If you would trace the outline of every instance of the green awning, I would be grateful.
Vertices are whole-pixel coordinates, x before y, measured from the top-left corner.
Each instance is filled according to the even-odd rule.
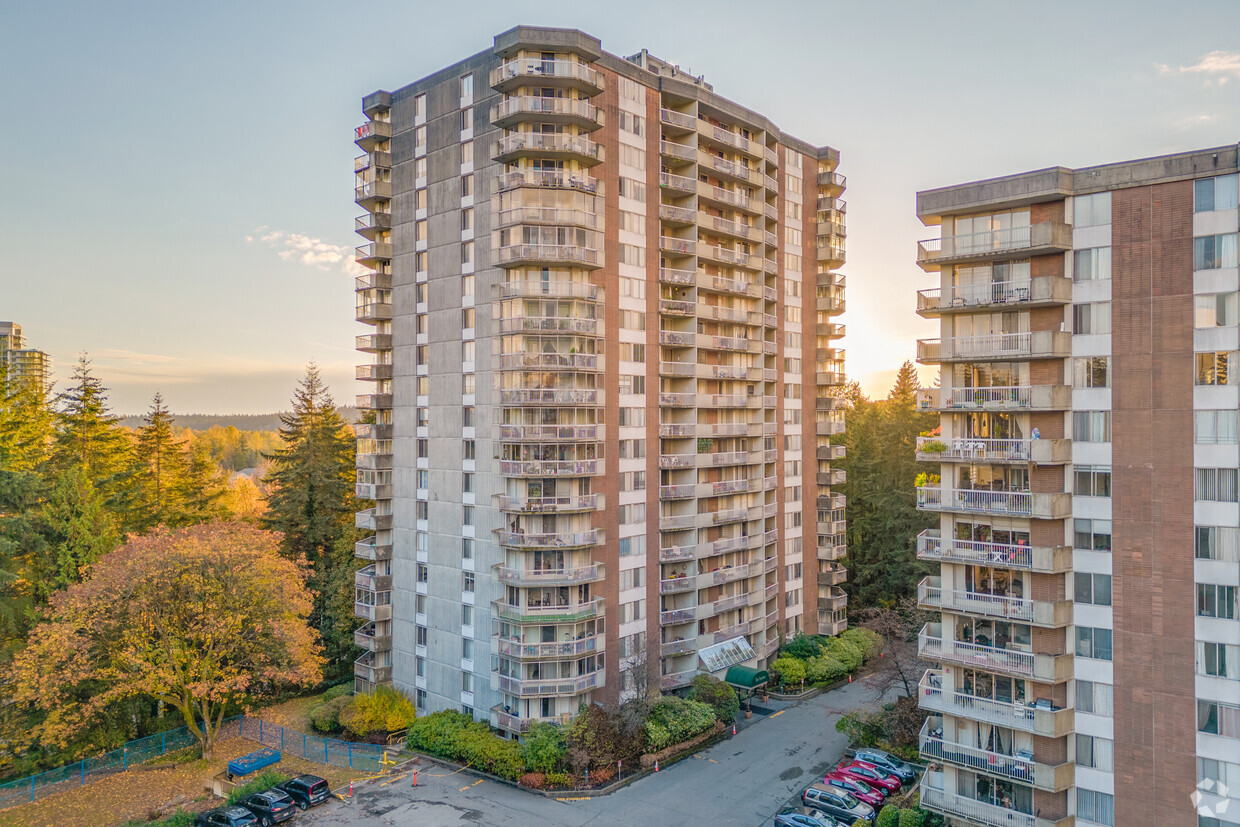
[[[729,667],[725,677],[725,682],[733,686],[748,689],[754,689],[769,683],[769,675],[767,671],[739,665]]]

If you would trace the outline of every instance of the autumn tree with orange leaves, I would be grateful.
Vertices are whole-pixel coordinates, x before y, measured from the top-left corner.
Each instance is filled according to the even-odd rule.
[[[45,744],[66,745],[78,729],[94,721],[116,702],[139,695],[160,701],[178,710],[201,744],[203,757],[210,757],[226,711],[290,685],[309,686],[321,682],[323,662],[318,636],[307,624],[313,600],[305,585],[308,568],[279,554],[281,536],[238,521],[211,523],[173,531],[159,528],[103,556],[92,566],[90,578],[53,595],[46,620],[33,629],[28,646],[14,660],[14,699],[41,709],[46,717],[29,734]]]

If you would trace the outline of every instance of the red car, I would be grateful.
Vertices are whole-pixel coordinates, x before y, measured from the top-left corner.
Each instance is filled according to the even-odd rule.
[[[876,809],[881,808],[885,800],[887,792],[883,787],[871,786],[867,783],[846,776],[834,771],[826,774],[824,778],[824,784],[848,791],[857,798],[869,804],[873,805]]]
[[[896,776],[889,774],[870,763],[854,760],[851,764],[838,766],[836,773],[870,785],[880,787],[891,793],[899,792],[902,783]]]

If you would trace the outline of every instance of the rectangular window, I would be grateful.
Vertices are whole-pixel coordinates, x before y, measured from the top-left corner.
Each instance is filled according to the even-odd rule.
[[[1237,182],[1240,177],[1234,174],[1209,178],[1199,179],[1194,182],[1194,212],[1204,212],[1237,208],[1238,190]]]
[[[1075,589],[1074,600],[1079,603],[1106,606],[1111,606],[1111,591],[1112,579],[1111,575],[1094,573],[1084,573],[1078,572],[1073,575]]]
[[[1088,767],[1108,772],[1113,772],[1114,762],[1113,741],[1098,737],[1076,734],[1076,762],[1078,766]]]
[[[619,409],[618,416],[619,420],[618,425],[625,427],[640,427],[645,425],[646,417],[646,409],[638,407],[624,407]]]
[[[462,473],[462,493],[474,493],[474,474],[469,472]]]
[[[473,74],[460,76],[459,89],[459,97],[464,98],[471,98],[473,94]]]
[[[473,116],[474,112],[471,106],[461,110],[460,129],[462,132],[472,130],[473,126]]]
[[[645,170],[646,166],[646,154],[644,150],[621,142],[620,147],[620,163],[634,168],[640,170]]]
[[[1077,442],[1111,442],[1110,426],[1112,414],[1108,411],[1074,411],[1073,416],[1073,440]]]
[[[1194,238],[1194,270],[1201,270],[1229,268],[1237,268],[1237,241],[1238,237],[1236,233]]]
[[[473,174],[461,176],[460,180],[461,184],[461,196],[464,197],[472,196],[474,193],[474,187]]]
[[[622,591],[635,588],[641,588],[644,583],[644,566],[620,571],[619,584],[619,589]]]
[[[1096,303],[1073,304],[1073,332],[1077,334],[1109,334],[1111,330],[1111,302],[1094,302]]]
[[[1196,526],[1195,531],[1195,557],[1202,559],[1220,560],[1230,562],[1240,561],[1240,528],[1219,526]]]
[[[1197,584],[1197,616],[1232,620],[1236,619],[1236,587],[1213,584]]]
[[[1076,816],[1078,821],[1084,821],[1109,827],[1114,827],[1114,799],[1113,795],[1082,788],[1077,788],[1077,799]]]
[[[638,213],[622,210],[620,212],[620,229],[640,235],[646,235],[646,217]]]
[[[1076,702],[1075,707],[1078,712],[1093,714],[1105,717],[1113,717],[1113,686],[1105,684],[1076,679],[1075,683],[1076,691]]]
[[[622,110],[618,114],[618,122],[620,130],[639,136],[644,135],[644,118],[628,111]]]
[[[1112,659],[1112,630],[1106,629],[1076,626],[1076,655],[1079,657],[1109,661]]]
[[[1102,247],[1076,251],[1074,255],[1074,281],[1100,280],[1111,278],[1111,247]]]
[[[1081,496],[1111,497],[1111,468],[1107,466],[1099,466],[1077,465],[1074,469],[1074,495]]]
[[[618,316],[619,326],[624,329],[638,331],[645,331],[645,313],[637,311],[625,310],[620,310]]]
[[[474,241],[466,241],[461,244],[461,263],[465,265],[472,265],[474,262]]]
[[[1111,357],[1107,356],[1073,358],[1073,386],[1077,388],[1104,388],[1109,387],[1109,370]]]
[[[427,95],[424,93],[415,97],[414,102],[414,112],[415,118],[424,118],[427,114]]]
[[[645,267],[645,248],[633,245],[619,244],[619,261],[622,263],[640,267]]]
[[[1205,410],[1194,412],[1195,430],[1195,442],[1199,444],[1238,444],[1238,412],[1234,410]]]
[[[461,165],[472,164],[474,160],[474,146],[473,141],[465,141],[461,143]],[[462,229],[471,229],[467,226]]]
[[[463,406],[462,411],[462,427],[474,427],[474,418],[475,410],[474,406]]]
[[[640,181],[622,176],[619,176],[617,191],[620,197],[629,198],[642,203],[646,202],[646,191],[645,184]]]
[[[417,563],[416,570],[416,574],[417,582],[422,583],[428,583],[428,566],[424,563]]]
[[[471,538],[462,538],[462,560],[474,559],[474,540]]]
[[[464,526],[474,526],[474,506],[468,505],[463,505],[462,522]]]
[[[475,574],[472,572],[463,572],[462,589],[465,592],[475,592]]]
[[[1214,642],[1196,641],[1196,659],[1197,673],[1202,675],[1232,679],[1240,679],[1240,646]]]
[[[1223,352],[1195,353],[1195,367],[1194,384],[1199,385],[1229,385],[1236,384],[1236,377],[1231,374],[1229,370],[1230,364],[1236,359],[1236,352]]]
[[[1195,472],[1195,499],[1199,501],[1216,502],[1238,502],[1238,477],[1240,473],[1237,469],[1221,468],[1197,468]]]
[[[1234,292],[1199,295],[1194,297],[1194,328],[1203,329],[1225,326],[1233,326],[1237,324],[1237,304],[1238,294]]]
[[[1076,228],[1111,224],[1111,194],[1106,192],[1083,196],[1077,196],[1074,201],[1074,219],[1073,223]]]
[[[1198,731],[1233,738],[1240,738],[1240,706],[1210,701],[1198,700]]]

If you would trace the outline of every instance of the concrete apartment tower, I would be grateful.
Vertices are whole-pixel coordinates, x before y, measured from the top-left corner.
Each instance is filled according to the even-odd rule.
[[[356,258],[372,270],[357,280],[357,319],[372,328],[357,344],[373,358],[357,372],[375,388],[357,402],[375,421],[359,427],[358,494],[376,502],[357,522],[375,533],[356,548],[370,564],[357,574],[358,643],[367,650],[355,669],[359,690],[390,681],[425,710],[463,709],[515,735],[539,720],[562,720],[587,702],[615,700],[659,682],[665,690],[686,685],[697,672],[766,664],[784,636],[800,631],[834,634],[844,629],[844,499],[831,490],[844,476],[830,465],[844,450],[829,443],[844,427],[830,388],[843,382],[842,326],[831,320],[843,310],[844,207],[837,151],[792,138],[757,113],[716,95],[709,84],[643,52],[626,59],[603,52],[598,39],[575,30],[519,27],[494,37],[494,46],[396,91],[371,93],[362,104],[368,120],[356,130],[358,232],[368,239]]]
[[[941,412],[941,434],[919,440],[919,459],[941,463],[941,479],[917,490],[918,507],[940,515],[940,526],[918,537],[918,556],[941,563],[941,573],[919,584],[919,603],[942,616],[921,632],[920,654],[937,665],[924,675],[918,699],[931,716],[921,734],[920,753],[936,766],[923,780],[921,804],[960,823],[1014,827],[1061,825],[1240,825],[1240,633],[1235,596],[1240,580],[1238,396],[1237,146],[1075,170],[1059,167],[918,193],[918,216],[942,235],[919,245],[918,264],[942,277],[939,287],[918,293],[918,313],[941,320],[941,338],[917,343],[920,363],[941,365],[941,387],[921,392],[920,407]]]
[[[10,380],[36,380],[44,389],[50,385],[51,360],[44,351],[28,348],[21,325],[14,322],[0,321],[0,369],[4,370]]]

